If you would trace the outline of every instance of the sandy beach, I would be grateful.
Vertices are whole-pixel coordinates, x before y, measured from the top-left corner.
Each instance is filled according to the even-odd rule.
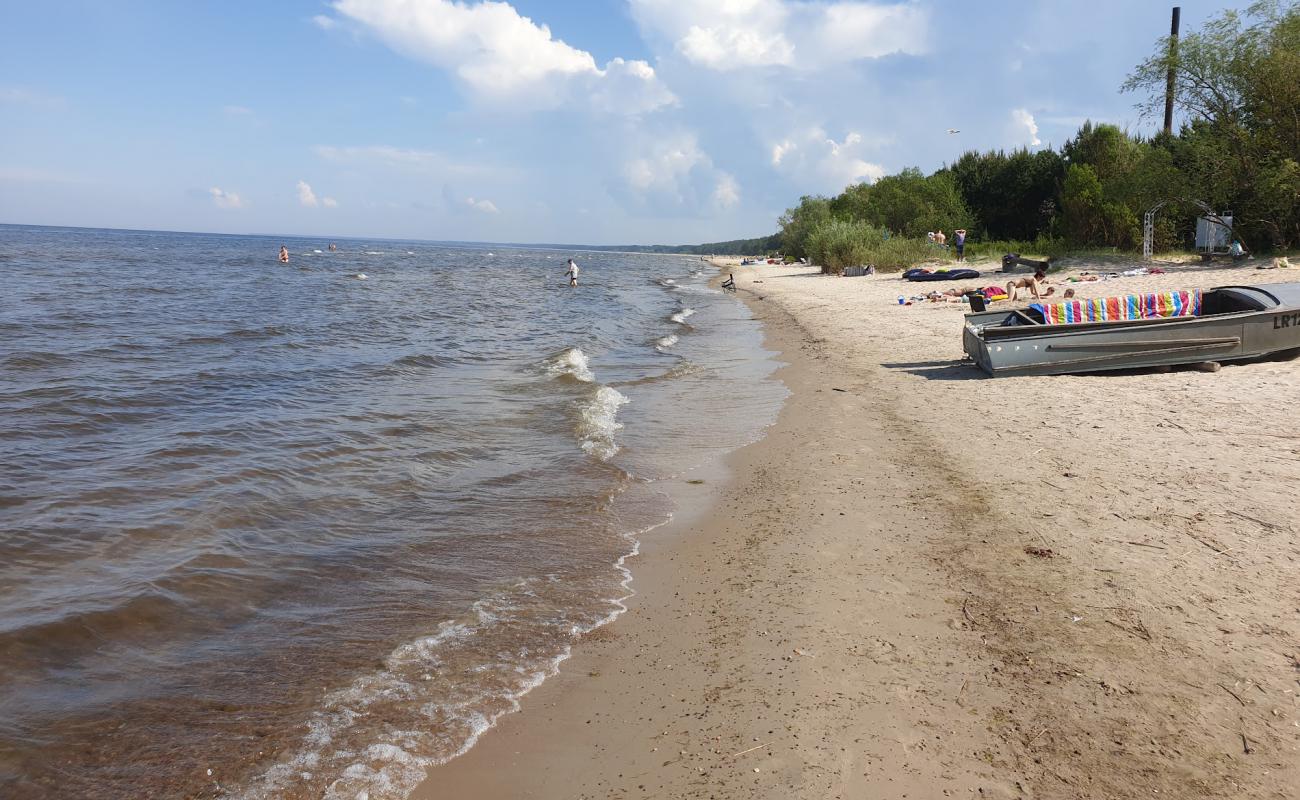
[[[1300,482],[1300,363],[1292,360],[1163,373],[988,379],[960,359],[961,305],[897,305],[895,297],[921,293],[891,274],[841,279],[790,266],[742,267],[720,260],[787,365],[778,375],[793,394],[764,440],[733,455],[724,474],[692,475],[677,522],[649,536],[633,566],[636,592],[624,617],[586,637],[556,676],[534,692],[465,756],[431,771],[417,798],[941,798],[1295,798],[1300,788],[1300,548],[1295,495]],[[1167,273],[1075,285],[1080,297],[1294,279],[1295,270],[1259,271],[1250,262],[1231,269],[1161,263]],[[1075,263],[1065,275],[1137,265]]]

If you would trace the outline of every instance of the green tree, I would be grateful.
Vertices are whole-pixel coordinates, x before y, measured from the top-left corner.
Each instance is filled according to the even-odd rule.
[[[814,230],[831,220],[830,200],[820,196],[803,196],[799,205],[786,211],[779,220],[780,227],[781,244],[785,254],[798,258],[808,256],[807,240]]]
[[[860,190],[852,206],[853,218],[909,237],[921,237],[928,231],[971,227],[972,216],[951,176],[941,172],[927,177],[916,168],[907,168],[897,174],[880,178],[864,191]]]
[[[1072,244],[1086,246],[1102,246],[1133,247],[1136,237],[1136,225],[1131,212],[1122,204],[1106,199],[1101,182],[1092,166],[1087,164],[1070,164],[1067,169],[1062,194],[1062,223],[1066,237]]]
[[[1175,72],[1175,105],[1188,119],[1175,150],[1190,187],[1205,193],[1207,201],[1222,209],[1235,211],[1237,228],[1246,238],[1286,247],[1300,242],[1300,182],[1297,178],[1297,161],[1300,157],[1300,3],[1266,0],[1252,4],[1244,14],[1229,10],[1179,41],[1176,49],[1162,39],[1153,55],[1139,65],[1124,84],[1124,91],[1147,93],[1139,108],[1152,117],[1161,110],[1167,69]]]

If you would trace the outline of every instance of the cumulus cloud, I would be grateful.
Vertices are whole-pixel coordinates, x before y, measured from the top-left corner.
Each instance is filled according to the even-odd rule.
[[[335,12],[364,26],[395,51],[454,73],[479,99],[515,108],[553,108],[593,98],[597,110],[636,114],[674,102],[675,98],[660,82],[648,62],[614,59],[601,70],[592,55],[553,37],[549,28],[519,14],[511,4],[486,0],[482,2],[453,2],[449,0],[334,0]]]
[[[1039,129],[1034,117],[1028,110],[1021,108],[1012,110],[1011,115],[1011,123],[1012,135],[1017,143],[1026,144],[1031,147],[1036,147],[1042,144],[1038,135]]]
[[[316,15],[312,17],[312,22],[320,28],[324,30],[330,30],[336,27],[338,23],[334,18],[324,15]]]
[[[593,82],[586,96],[593,110],[614,114],[642,114],[679,103],[676,96],[659,80],[653,68],[646,61],[614,58],[607,65],[600,78]]]
[[[304,181],[300,180],[297,184],[297,193],[300,204],[306,207],[315,207],[319,205],[319,201],[310,185]]]
[[[244,207],[241,197],[237,193],[226,191],[217,187],[211,187],[208,192],[215,206],[224,209],[236,209]]]
[[[312,208],[318,207],[335,208],[339,205],[337,201],[334,197],[318,197],[313,189],[306,181],[301,180],[297,182],[296,188],[299,202],[302,206]]]
[[[486,199],[477,199],[470,197],[465,200],[465,204],[470,208],[476,211],[487,214],[498,214],[499,210],[495,204],[491,201]]]
[[[738,204],[740,200],[739,186],[734,177],[729,174],[723,173],[719,178],[714,190],[712,197],[714,205],[720,208],[729,208]]]
[[[821,127],[811,127],[792,133],[771,146],[771,162],[774,168],[802,182],[812,181],[814,191],[838,192],[850,184],[862,181],[873,181],[885,175],[885,168],[865,159],[866,142],[860,133],[849,131],[841,142],[831,138]]]
[[[717,70],[731,70],[754,67],[788,67],[811,68],[898,53],[918,54],[926,51],[928,17],[925,10],[912,3],[885,3],[844,0],[837,2],[809,2],[805,0],[629,0],[635,17],[642,30],[671,44],[673,49],[693,64]]]
[[[608,191],[625,206],[639,212],[668,216],[697,214],[711,209],[729,208],[740,201],[739,185],[731,175],[716,167],[712,159],[700,146],[696,134],[686,129],[642,129],[632,129],[619,141],[625,148],[620,157],[621,165],[616,177],[608,180]]]

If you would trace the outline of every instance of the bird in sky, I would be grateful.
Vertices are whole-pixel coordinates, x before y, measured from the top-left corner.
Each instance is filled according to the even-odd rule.
[[[960,133],[960,129],[953,129],[951,128],[946,130],[947,134],[951,135]]]

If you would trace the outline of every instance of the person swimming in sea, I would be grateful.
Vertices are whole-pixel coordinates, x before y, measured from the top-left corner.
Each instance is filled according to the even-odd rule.
[[[568,269],[565,274],[569,279],[569,287],[576,287],[578,284],[578,276],[580,269],[574,260],[571,257],[567,262]]]
[[[280,249],[278,258],[279,262],[284,263],[289,263],[289,253],[286,246],[282,245]]]

